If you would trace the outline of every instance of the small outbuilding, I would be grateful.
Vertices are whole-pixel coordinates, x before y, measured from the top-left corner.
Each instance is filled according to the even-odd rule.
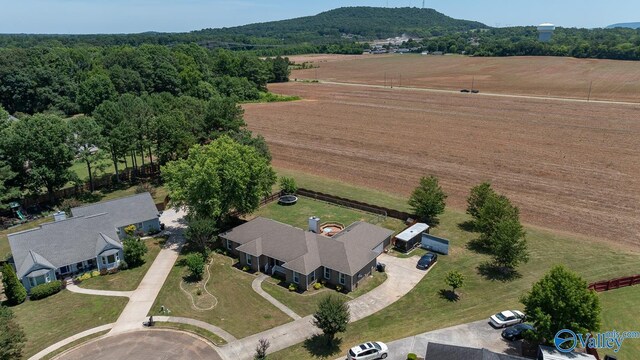
[[[428,232],[429,226],[425,223],[416,223],[403,231],[397,235],[394,239],[394,244],[395,248],[402,252],[406,252],[410,251],[416,247],[420,245],[422,238],[422,233]]]
[[[589,354],[576,352],[574,351],[566,353],[558,351],[555,347],[543,346],[539,346],[537,360],[596,360],[595,356]]]

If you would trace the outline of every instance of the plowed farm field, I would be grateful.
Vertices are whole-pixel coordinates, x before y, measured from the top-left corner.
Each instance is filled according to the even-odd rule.
[[[511,94],[598,100],[610,100],[640,103],[640,62],[591,59],[579,59],[564,57],[502,57],[496,58],[453,56],[424,56],[411,54],[399,55],[385,54],[381,55],[312,55],[291,57],[296,63],[312,62],[315,68],[293,71],[291,77],[301,79],[317,79],[326,81],[345,82],[378,85],[426,88],[447,90],[476,89],[484,93]]]
[[[524,222],[639,248],[640,242],[640,106],[491,96],[480,94],[443,93],[393,88],[379,88],[367,86],[292,82],[269,86],[274,93],[302,96],[302,101],[245,105],[245,118],[251,130],[265,137],[270,147],[275,167],[291,169],[408,196],[422,175],[437,175],[449,196],[448,205],[464,210],[469,188],[488,179],[498,191],[510,197],[520,208]]]

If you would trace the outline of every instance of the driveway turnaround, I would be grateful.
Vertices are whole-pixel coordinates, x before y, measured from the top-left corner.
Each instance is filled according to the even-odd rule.
[[[488,320],[482,320],[474,322],[437,330],[402,339],[387,343],[389,347],[389,353],[388,360],[405,360],[408,353],[414,353],[422,357],[425,355],[428,343],[432,342],[476,348],[484,348],[495,352],[513,355],[520,355],[520,341],[512,342],[502,339],[501,334],[502,329],[494,329],[488,322]]]
[[[155,360],[162,359],[217,360],[221,359],[211,345],[199,337],[183,332],[168,330],[150,330],[109,336],[93,341],[62,354],[54,359],[73,360],[95,359],[108,360],[134,359],[139,360]]]
[[[379,261],[386,264],[387,280],[376,288],[369,292],[348,302],[351,314],[351,321],[356,321],[372,314],[388,306],[399,299],[411,290],[424,277],[427,272],[415,269],[417,257],[402,259],[383,254],[379,257]],[[270,341],[269,352],[274,352],[296,344],[320,332],[313,324],[313,316],[309,315],[303,318],[242,339],[231,342],[219,349],[220,355],[227,360],[247,360],[252,358],[259,340],[264,338]]]

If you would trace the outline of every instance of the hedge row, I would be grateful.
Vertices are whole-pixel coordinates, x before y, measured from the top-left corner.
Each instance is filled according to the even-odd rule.
[[[32,288],[30,292],[30,300],[37,300],[45,298],[59,292],[62,287],[61,281],[57,280],[44,284],[38,285]]]

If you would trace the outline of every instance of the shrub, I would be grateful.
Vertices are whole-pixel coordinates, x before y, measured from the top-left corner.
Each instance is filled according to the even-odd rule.
[[[298,286],[296,284],[292,283],[290,283],[289,288],[288,286],[289,291],[296,291],[298,290]]]
[[[95,277],[100,276],[100,272],[97,270],[93,270],[91,273],[91,277]]]
[[[44,284],[38,285],[32,288],[30,294],[30,300],[37,300],[45,298],[57,293],[61,290],[62,286],[61,281],[57,280]]]
[[[281,177],[279,183],[281,190],[286,194],[295,194],[297,190],[297,186],[294,178],[290,177]]]
[[[316,290],[318,290],[322,288],[324,286],[320,283],[316,282],[313,287]]]
[[[68,214],[70,213],[71,208],[82,206],[83,204],[81,201],[75,198],[68,198],[63,200],[59,207],[61,211],[63,211]]]
[[[202,291],[199,287],[196,292],[196,293],[198,296],[202,295]]]
[[[198,280],[202,279],[202,276],[204,272],[205,265],[205,261],[203,255],[199,253],[191,253],[186,256],[186,264],[189,269],[191,273],[191,276]]]
[[[343,286],[341,285],[336,285],[336,291],[341,292],[343,290]]]
[[[246,266],[243,266],[242,270],[245,271],[249,271],[251,268],[249,266],[245,265]]]
[[[2,281],[4,288],[4,292],[7,298],[10,305],[17,305],[25,301],[27,295],[26,290],[22,284],[17,277],[14,271],[12,266],[7,263],[6,262],[2,268]]]
[[[129,236],[133,236],[136,231],[136,226],[132,224],[132,225],[127,226],[124,228],[125,234],[127,234]]]
[[[136,238],[126,238],[123,242],[123,249],[124,257],[128,263],[131,267],[136,267],[144,264],[144,255],[149,251],[144,241],[142,241]]]
[[[119,265],[118,268],[120,270],[127,270],[129,268],[128,264],[125,260],[121,260]]]
[[[143,182],[136,186],[135,193],[138,194],[148,192],[153,197],[155,197],[156,192],[156,188],[151,184],[147,182]]]
[[[417,355],[414,353],[409,353],[407,356],[407,360],[417,360]]]

